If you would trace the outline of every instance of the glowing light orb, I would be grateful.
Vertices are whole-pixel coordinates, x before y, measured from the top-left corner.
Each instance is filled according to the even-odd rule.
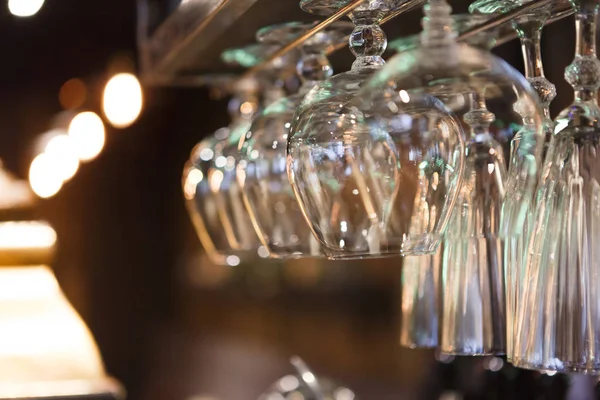
[[[79,160],[76,147],[71,138],[65,133],[60,133],[51,138],[47,144],[44,152],[52,159],[52,161],[64,182],[70,180],[76,173],[79,167]]]
[[[29,181],[31,188],[37,196],[44,198],[48,198],[54,196],[61,189],[63,182],[60,169],[53,161],[52,157],[44,153],[37,156],[31,163],[29,171]]]
[[[129,126],[135,122],[140,115],[143,105],[143,95],[140,83],[134,75],[125,73],[114,75],[108,82],[104,90],[103,101],[103,108],[105,116],[112,125],[118,128],[124,128]]]
[[[9,0],[8,5],[9,11],[14,15],[20,17],[29,17],[35,15],[42,7],[44,3],[44,0]]]
[[[74,144],[76,153],[80,161],[85,162],[94,159],[103,149],[105,142],[105,130],[104,125],[100,117],[96,114],[92,112],[83,112],[76,115],[71,122],[68,129],[68,136],[72,139],[72,143]]]

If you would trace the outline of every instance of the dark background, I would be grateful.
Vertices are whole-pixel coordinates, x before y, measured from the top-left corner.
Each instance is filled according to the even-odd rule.
[[[122,131],[108,128],[106,148],[96,160],[81,167],[75,178],[54,198],[40,202],[37,213],[52,223],[59,235],[60,247],[54,268],[65,293],[89,325],[101,349],[108,371],[127,387],[130,399],[195,399],[252,400],[272,382],[291,370],[286,361],[294,353],[302,356],[320,373],[344,380],[365,399],[436,398],[442,389],[470,387],[475,380],[493,389],[483,391],[475,387],[472,398],[535,398],[561,398],[564,381],[506,369],[495,375],[484,370],[482,362],[459,360],[451,364],[436,363],[432,352],[401,350],[397,344],[400,260],[344,265],[306,261],[282,267],[264,260],[263,265],[241,266],[234,271],[211,265],[203,255],[185,210],[180,189],[181,168],[194,144],[228,122],[225,100],[211,99],[206,88],[146,88],[144,113],[135,125]],[[134,0],[49,0],[34,18],[13,18],[1,2],[0,22],[0,156],[8,169],[25,178],[36,137],[49,128],[54,117],[62,110],[57,97],[62,83],[74,77],[82,78],[91,90],[86,107],[99,113],[102,86],[109,75],[111,61],[118,55],[136,56],[136,8]],[[559,96],[552,106],[553,115],[572,100],[572,91],[561,76],[575,49],[571,17],[547,28],[543,44],[547,77],[558,86]],[[521,69],[518,43],[512,42],[494,51]],[[404,32],[417,32],[419,23],[418,14],[399,29]]]

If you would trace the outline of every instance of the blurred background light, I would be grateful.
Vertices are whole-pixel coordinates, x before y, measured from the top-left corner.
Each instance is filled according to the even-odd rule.
[[[29,181],[31,188],[37,196],[44,198],[48,198],[54,196],[61,188],[63,184],[63,180],[60,175],[60,171],[54,163],[51,157],[45,153],[42,153],[35,157],[30,166],[29,173]]]
[[[35,15],[42,7],[44,3],[44,0],[8,0],[8,7],[10,12],[14,15],[20,17],[27,17]]]
[[[61,88],[59,94],[59,100],[62,107],[66,110],[70,110],[78,108],[83,106],[87,98],[87,89],[85,84],[82,80],[77,78],[73,78],[64,83]]]
[[[37,383],[83,380],[97,380],[104,377],[104,368],[98,349],[90,332],[82,320],[63,295],[57,281],[49,267],[43,266],[25,266],[21,267],[3,267],[0,272],[0,396],[11,399],[17,385],[30,385]]]
[[[79,167],[79,160],[76,147],[71,138],[64,132],[61,131],[51,138],[47,144],[44,152],[50,157],[55,168],[62,179],[65,182],[71,179],[76,173]]]
[[[23,248],[32,249],[32,248],[39,249],[49,248],[55,245],[57,239],[57,235],[54,229],[48,223],[37,221],[9,221],[5,222],[0,222],[0,252],[9,249],[19,249]],[[7,293],[3,290],[0,296],[0,298]],[[3,284],[0,281],[0,286]]]
[[[105,130],[104,125],[100,117],[96,114],[92,112],[83,112],[76,115],[69,124],[68,135],[71,139],[79,160],[83,162],[93,160],[102,150],[105,143]]]
[[[104,90],[103,101],[103,109],[106,117],[112,125],[118,128],[124,128],[129,126],[135,122],[139,116],[141,112],[143,104],[143,95],[141,86],[138,80],[134,75],[127,73],[121,73],[112,77],[108,82]]]

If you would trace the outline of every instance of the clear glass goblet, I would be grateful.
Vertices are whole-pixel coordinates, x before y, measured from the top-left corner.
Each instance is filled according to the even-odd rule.
[[[516,133],[515,126],[521,126],[523,119],[512,108],[519,101],[523,114],[532,120],[535,129],[527,134],[527,142],[532,146],[523,149],[523,154],[533,159],[539,157],[542,144],[543,113],[532,88],[519,73],[502,60],[485,51],[457,42],[448,3],[442,0],[431,0],[425,9],[424,28],[418,49],[396,55],[370,81],[360,93],[364,107],[370,114],[368,121],[376,122],[393,137],[397,135],[394,107],[404,107],[412,102],[413,97],[425,93],[435,95],[446,104],[462,122],[466,150],[462,154],[464,169],[460,174],[462,185],[459,190],[457,177],[454,192],[446,190],[436,207],[423,208],[426,212],[412,213],[404,243],[411,245],[414,240],[429,243],[438,243],[444,236],[443,273],[443,323],[440,347],[443,352],[468,355],[498,353],[504,351],[505,325],[505,310],[502,250],[504,234],[500,227],[502,205],[506,194],[506,161],[510,155],[510,140]],[[403,185],[403,195],[397,198],[396,204],[416,202],[425,206],[429,205],[418,189],[426,184],[434,188],[439,181],[433,175],[419,178],[420,185]],[[390,225],[396,220],[407,221],[395,206]],[[536,168],[520,171],[526,176],[537,176]],[[420,227],[436,221],[435,229],[424,230]],[[511,226],[511,232],[518,231],[521,227]],[[417,233],[412,237],[413,226]],[[526,190],[534,191],[533,185]]]
[[[395,141],[384,129],[363,123],[368,111],[356,107],[356,96],[367,79],[383,65],[381,54],[385,49],[386,39],[378,24],[383,16],[403,5],[402,1],[383,1],[379,2],[366,2],[350,15],[357,25],[350,40],[350,46],[357,58],[350,72],[338,75],[313,88],[297,111],[288,144],[288,171],[292,185],[305,216],[328,256],[334,259],[368,258],[413,253],[434,252],[439,242],[421,242],[406,246],[407,227],[415,202],[398,207],[405,216],[405,221],[394,221],[397,229],[394,235],[388,235],[388,219],[399,189],[417,174],[437,175],[440,179],[439,192],[447,190],[444,178],[457,175],[460,168],[462,148],[460,124],[442,103],[428,95],[413,98],[410,105],[395,106],[396,124],[404,133]],[[330,13],[340,6],[341,2],[305,0],[301,3],[304,8]],[[400,160],[397,155],[397,146],[413,147],[408,160]],[[428,191],[432,204],[442,198]],[[450,191],[455,191],[457,181],[451,179]],[[422,230],[428,230],[437,223],[433,220],[431,225],[423,225]],[[427,135],[420,135],[422,126],[429,130]]]
[[[575,101],[555,119],[555,134],[548,147],[541,183],[537,194],[538,198],[535,217],[527,245],[523,291],[517,310],[516,341],[513,362],[516,366],[548,371],[600,374],[600,298],[596,290],[600,275],[600,258],[597,254],[599,236],[596,228],[600,222],[598,199],[600,175],[600,109],[597,102],[597,93],[600,86],[600,64],[596,51],[596,21],[600,5],[597,0],[575,0],[577,41],[574,61],[565,69],[565,78],[575,90]]]
[[[242,159],[237,168],[237,177],[249,215],[264,247],[271,258],[294,258],[310,256],[317,257],[322,256],[321,248],[305,222],[287,177],[286,166],[286,145],[289,130],[293,115],[305,94],[319,81],[331,76],[332,70],[325,54],[326,48],[340,44],[352,30],[352,24],[343,22],[336,22],[304,43],[297,66],[298,74],[303,83],[298,93],[275,102],[269,106],[255,118],[252,124],[240,137],[239,147]],[[275,42],[285,44],[312,27],[313,23],[290,23],[261,29],[257,35],[258,40],[267,43]]]
[[[234,94],[228,105],[232,123],[227,127],[219,129],[211,136],[198,143],[192,151],[189,159],[184,168],[182,183],[187,208],[202,245],[213,262],[220,265],[238,265],[244,256],[256,256],[258,240],[244,211],[241,197],[236,197],[235,188],[230,192],[222,191],[224,178],[224,173],[213,168],[215,164],[226,166],[229,161],[223,152],[230,138],[231,132],[241,125],[246,126],[258,108],[258,87],[256,81],[252,80],[237,82],[237,77],[229,76],[211,76],[207,81],[224,88]]]
[[[233,93],[228,106],[232,121],[228,127],[220,129],[213,135],[203,140],[195,146],[184,169],[183,178],[183,188],[188,210],[201,242],[207,253],[214,263],[222,265],[238,265],[243,257],[255,257],[257,252],[259,256],[266,257],[265,250],[254,246],[259,242],[254,234],[248,219],[244,216],[241,198],[218,192],[222,173],[211,171],[215,162],[223,163],[222,152],[236,127],[247,125],[258,109],[259,83],[257,79],[240,80],[236,75],[205,75],[198,79],[200,84],[207,86],[223,95]],[[229,65],[251,67],[276,50],[277,46],[271,45],[253,45],[223,51],[221,59]],[[284,60],[279,60],[278,68],[285,68]],[[266,83],[260,76],[261,84]]]
[[[402,292],[400,339],[401,346],[409,348],[438,348],[440,329],[442,322],[442,294],[441,290],[443,243],[434,255],[406,256],[402,262],[401,294]],[[490,17],[486,15],[454,14],[452,17],[454,28],[457,32],[463,32],[486,21]],[[494,47],[499,31],[498,29],[491,29],[480,33],[469,39],[468,44],[489,51]],[[419,35],[396,39],[390,46],[399,52],[414,50],[419,44]]]
[[[526,242],[531,232],[531,225],[533,221],[531,210],[537,208],[532,202],[533,198],[523,198],[531,194],[522,188],[529,186],[528,178],[514,172],[527,169],[521,163],[535,163],[535,161],[522,156],[518,153],[523,150],[521,139],[531,127],[531,121],[524,117],[522,129],[512,138],[507,188],[513,195],[507,197],[503,205],[503,224],[509,224],[525,219],[525,223],[516,222],[524,227],[522,234],[508,239],[505,245],[504,263],[505,267],[505,284],[507,323],[507,334],[506,353],[508,362],[513,360],[515,347],[514,342],[518,339],[515,335],[516,312],[521,295],[524,272],[523,260]],[[544,112],[544,157],[553,133],[553,123],[550,117],[549,105],[556,95],[555,86],[546,79],[543,68],[540,45],[542,29],[553,12],[551,3],[532,12],[524,14],[513,21],[513,26],[521,42],[526,77],[538,95]],[[520,0],[479,0],[471,5],[469,10],[474,13],[501,13],[509,11],[527,2]],[[538,175],[535,180],[538,186],[541,169],[538,169]],[[515,111],[520,112],[520,104],[515,104]]]

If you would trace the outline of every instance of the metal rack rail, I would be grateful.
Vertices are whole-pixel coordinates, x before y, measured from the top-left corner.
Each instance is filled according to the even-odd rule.
[[[224,67],[218,63],[218,53],[226,47],[253,42],[253,34],[256,28],[273,22],[273,16],[265,16],[264,9],[273,10],[273,15],[283,17],[276,22],[310,17],[300,11],[296,0],[183,0],[169,16],[152,31],[150,20],[156,19],[153,4],[156,0],[138,0],[140,58],[141,62],[141,77],[146,84],[157,85],[173,85],[195,86],[202,85],[206,80],[198,79],[200,75],[218,70],[222,71]],[[497,17],[491,19],[461,34],[458,40],[465,40],[483,31],[501,26],[522,15],[552,4],[554,12],[547,25],[573,13],[570,3],[565,0],[536,0],[525,4]],[[246,71],[234,71],[246,77],[261,71],[271,62],[293,50],[315,34],[346,15],[361,4],[365,0],[352,0],[347,5],[271,55],[258,65]],[[409,11],[421,7],[427,0],[409,0],[404,5],[384,19],[384,24]],[[504,44],[517,36],[508,29],[507,33],[498,40],[497,45]],[[343,44],[330,49],[330,54],[347,46]],[[238,25],[248,32],[245,36],[238,29]],[[232,28],[236,30],[236,35],[228,35]]]

